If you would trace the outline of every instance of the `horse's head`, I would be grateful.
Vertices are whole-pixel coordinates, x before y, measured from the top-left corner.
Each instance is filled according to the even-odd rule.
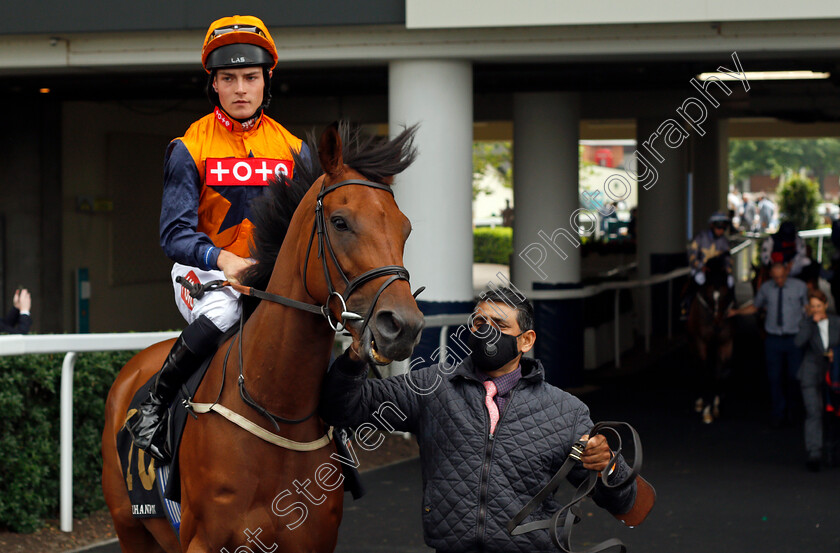
[[[340,330],[342,321],[353,337],[362,357],[378,364],[408,358],[419,339],[424,320],[410,289],[407,271],[402,267],[405,242],[411,231],[411,224],[397,206],[390,187],[395,174],[405,169],[415,157],[412,142],[414,129],[409,129],[390,141],[378,141],[349,132],[345,126],[332,125],[323,132],[318,144],[318,158],[324,173],[306,196],[316,204],[312,243],[303,249],[307,292],[318,302],[329,306],[332,321]],[[341,143],[343,134],[347,143]],[[362,316],[354,319],[353,313]]]
[[[728,273],[726,265],[728,253],[713,257],[706,262],[706,283],[701,287],[700,294],[703,300],[702,303],[712,316],[716,323],[720,323],[725,319],[728,309],[734,298],[732,298],[727,283]]]

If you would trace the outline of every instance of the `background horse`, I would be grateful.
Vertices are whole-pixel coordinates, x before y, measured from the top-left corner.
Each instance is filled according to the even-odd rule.
[[[691,346],[699,363],[698,371],[701,393],[695,404],[696,411],[702,412],[704,423],[711,423],[715,417],[719,417],[719,406],[730,372],[730,363],[733,347],[733,323],[726,313],[734,304],[734,298],[727,285],[726,258],[728,254],[723,254],[708,260],[706,264],[706,283],[699,288],[690,308],[687,323]]]
[[[269,194],[254,206],[256,263],[246,280],[252,284],[262,283],[267,292],[314,306],[326,306],[323,315],[263,300],[238,334],[221,345],[192,401],[217,402],[277,435],[303,443],[324,437],[326,428],[316,413],[322,380],[328,364],[337,323],[347,318],[341,311],[366,314],[367,320],[348,322],[348,331],[363,344],[362,354],[379,363],[409,357],[423,327],[423,319],[410,290],[401,256],[411,225],[397,207],[390,189],[394,175],[405,169],[414,159],[412,128],[389,141],[363,137],[340,124],[325,130],[311,159],[295,158],[294,180],[272,183]],[[341,467],[329,456],[336,451],[334,443],[306,452],[283,449],[239,428],[214,412],[187,421],[180,448],[182,515],[179,541],[165,518],[133,519],[114,439],[124,423],[129,402],[136,391],[158,371],[173,342],[156,344],[135,356],[120,372],[108,396],[102,446],[104,492],[123,552],[236,551],[240,545],[253,549],[256,538],[270,551],[275,543],[284,552],[329,552],[335,549],[343,502]],[[237,384],[243,378],[253,403],[247,403]],[[257,409],[272,412],[275,424]]]

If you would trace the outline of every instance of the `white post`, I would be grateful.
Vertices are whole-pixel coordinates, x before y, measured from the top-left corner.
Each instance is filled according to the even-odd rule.
[[[822,263],[823,243],[824,236],[820,235],[818,239],[818,250],[817,261],[818,263]]]
[[[399,207],[411,221],[413,232],[405,247],[404,264],[411,274],[413,281],[422,282],[427,289],[419,299],[423,302],[471,302],[473,297],[472,263],[473,255],[472,202],[473,79],[471,62],[463,60],[400,60],[389,63],[389,131],[392,137],[402,131],[404,126],[419,124],[414,143],[418,152],[417,161],[396,178],[395,195]],[[428,208],[430,198],[438,198],[433,209]]]
[[[560,287],[579,287],[581,280],[581,261],[579,227],[588,225],[586,217],[572,215],[581,205],[579,191],[579,159],[580,95],[575,92],[518,92],[513,94],[514,205],[512,273],[514,284],[527,296],[544,284]],[[583,308],[581,298],[567,298],[560,300],[535,300],[536,324],[543,336],[552,336],[551,340],[538,341],[533,351],[542,361],[548,382],[561,387],[580,385],[583,379],[584,363],[584,330],[579,323]],[[548,316],[541,306],[552,306],[553,315]],[[609,201],[602,192],[600,202]]]
[[[687,158],[685,146],[674,149],[665,144],[660,128],[666,117],[637,118],[637,149],[636,170],[642,177],[638,194],[638,212],[637,221],[638,243],[637,254],[639,279],[645,280],[657,273],[666,273],[684,264],[687,237],[684,231],[687,225],[687,173],[686,166]],[[651,311],[665,303],[660,293],[654,296],[651,284],[640,289],[641,305],[644,311],[646,351],[649,351],[650,338],[653,328],[653,315]],[[663,321],[657,319],[657,327],[661,330]],[[673,229],[663,233],[662,229]],[[704,186],[698,182],[698,189]]]
[[[73,507],[72,486],[73,464],[72,460],[73,438],[73,376],[75,361],[77,356],[76,352],[68,352],[65,356],[62,367],[60,386],[60,529],[65,532],[71,532],[73,524]]]

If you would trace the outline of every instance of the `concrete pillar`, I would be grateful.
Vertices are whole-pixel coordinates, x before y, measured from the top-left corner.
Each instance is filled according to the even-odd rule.
[[[729,181],[728,168],[728,119],[715,119],[704,125],[705,136],[692,135],[692,151],[691,162],[693,179],[692,202],[693,210],[691,214],[693,235],[706,228],[708,217],[715,211],[727,212],[727,198]]]
[[[520,93],[514,95],[514,250],[512,274],[514,284],[527,296],[531,297],[545,290],[580,288],[581,266],[577,220],[569,221],[579,206],[578,180],[579,96],[575,93]],[[534,355],[544,363],[549,382],[561,386],[573,386],[581,383],[583,372],[583,302],[579,299],[535,299],[537,341]]]
[[[472,216],[472,136],[473,117],[472,68],[470,61],[446,60],[392,61],[389,66],[389,117],[390,135],[396,135],[406,126],[419,124],[415,142],[419,154],[413,165],[396,179],[395,194],[399,206],[412,223],[413,231],[407,243],[404,258],[405,265],[410,272],[412,287],[427,286],[417,303],[425,315],[469,313],[473,305],[472,261],[473,257]],[[415,366],[425,366],[437,360],[431,357],[439,342],[440,328],[425,330],[421,342],[415,350],[415,361],[422,356],[425,362]]]
[[[687,218],[687,143],[671,148],[664,140],[664,118],[644,118],[637,121],[637,171],[640,175],[640,188],[638,193],[637,250],[639,277],[644,278],[667,272],[687,265],[686,248],[688,240]],[[672,293],[672,311],[668,313],[667,284],[643,289],[642,306],[651,306],[652,332],[664,332],[667,324],[667,316],[675,316],[678,306],[676,301],[684,281],[676,281]],[[654,171],[657,175],[655,183],[641,176],[646,171]],[[642,310],[643,326],[646,318]]]

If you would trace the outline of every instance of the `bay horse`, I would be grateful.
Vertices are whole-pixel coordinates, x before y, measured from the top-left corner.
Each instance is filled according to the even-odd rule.
[[[723,254],[708,260],[705,267],[706,281],[698,290],[688,314],[687,325],[692,352],[697,356],[699,386],[702,394],[695,402],[695,409],[702,413],[703,423],[711,423],[719,414],[720,404],[731,370],[730,361],[732,356],[734,336],[733,323],[727,313],[734,304],[735,299],[727,284],[726,258],[729,254]]]
[[[269,193],[252,207],[256,230],[252,252],[257,260],[242,283],[263,283],[267,301],[260,302],[237,334],[221,345],[193,399],[194,403],[215,401],[265,430],[295,442],[327,442],[310,451],[294,451],[266,442],[213,412],[188,419],[180,444],[181,508],[180,541],[165,518],[133,518],[116,448],[116,435],[123,425],[131,398],[159,369],[173,341],[158,343],[137,354],[120,372],[108,395],[102,443],[104,493],[123,552],[255,552],[254,540],[284,552],[333,552],[344,505],[339,465],[330,459],[336,448],[317,413],[321,383],[326,372],[336,331],[346,329],[360,346],[361,355],[378,364],[409,357],[425,324],[402,266],[404,244],[410,232],[410,222],[396,205],[391,188],[394,177],[414,160],[413,127],[389,141],[365,136],[343,124],[333,124],[320,136],[316,154],[304,159],[295,155],[294,179],[273,182]],[[315,486],[315,472],[329,462],[334,467],[328,491]],[[308,505],[306,517],[284,515]],[[311,498],[289,492],[302,485]],[[303,527],[290,530],[296,518]],[[224,353],[230,349],[236,352],[227,359]]]

